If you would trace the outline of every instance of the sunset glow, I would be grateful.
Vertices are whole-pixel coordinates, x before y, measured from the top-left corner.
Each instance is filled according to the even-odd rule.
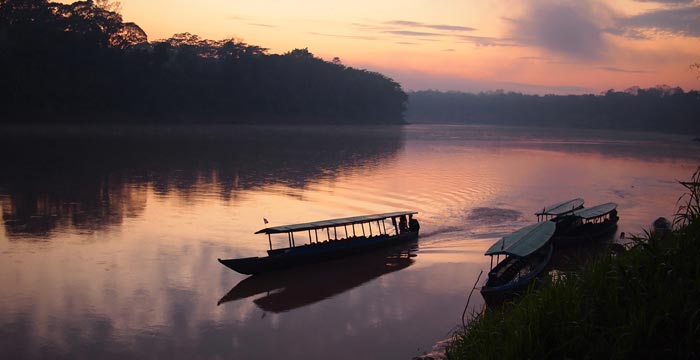
[[[594,0],[574,1],[451,1],[429,2],[410,0],[400,2],[359,0],[351,1],[312,1],[297,2],[266,0],[251,2],[231,2],[219,0],[204,0],[199,2],[154,0],[150,1],[122,0],[121,10],[124,20],[138,23],[153,40],[166,38],[176,33],[189,32],[210,39],[233,38],[269,49],[269,53],[283,53],[296,48],[307,48],[314,54],[327,60],[338,57],[347,65],[381,72],[400,82],[406,90],[434,89],[478,92],[500,89],[533,93],[597,93],[612,88],[621,90],[634,85],[649,87],[662,84],[682,87],[687,90],[700,88],[699,72],[690,69],[690,65],[700,61],[700,3],[696,0],[654,1],[644,0],[604,2]]]

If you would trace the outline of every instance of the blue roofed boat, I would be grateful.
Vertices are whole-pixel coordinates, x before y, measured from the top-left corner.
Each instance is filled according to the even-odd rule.
[[[378,248],[417,240],[420,226],[417,220],[412,216],[418,213],[414,211],[399,211],[386,213],[342,218],[312,222],[271,227],[259,230],[254,234],[267,234],[270,247],[265,257],[251,257],[235,259],[217,259],[221,264],[233,270],[243,274],[255,274],[334,259],[368,251]],[[273,249],[272,235],[284,234],[289,246]],[[303,240],[303,244],[296,243]]]
[[[499,303],[510,298],[526,289],[544,270],[551,259],[553,251],[553,247],[550,240],[554,234],[556,227],[555,222],[546,221],[527,226],[497,241],[484,254],[491,257],[491,267],[486,281],[481,290],[481,294],[488,303],[493,304]],[[493,266],[494,255],[497,265]],[[499,258],[504,255],[503,261]]]

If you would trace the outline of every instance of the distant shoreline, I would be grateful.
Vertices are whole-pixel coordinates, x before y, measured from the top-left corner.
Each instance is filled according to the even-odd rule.
[[[694,90],[685,92],[682,88],[660,87],[642,89],[635,87],[622,91],[611,90],[602,95],[548,95],[542,96],[500,92],[475,94],[471,93],[431,91],[408,92],[408,106],[405,115],[406,120],[412,123],[441,123],[533,126],[559,128],[575,128],[602,129],[611,131],[630,130],[663,133],[675,133],[696,136],[700,135],[700,124],[695,120],[700,112],[700,92]]]

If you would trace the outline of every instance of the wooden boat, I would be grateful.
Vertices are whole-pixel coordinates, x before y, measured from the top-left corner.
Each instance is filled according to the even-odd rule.
[[[539,221],[544,221],[553,219],[564,215],[569,214],[575,211],[583,208],[584,200],[581,198],[578,198],[570,200],[544,207],[541,211],[535,213]]]
[[[614,233],[616,229],[619,218],[617,214],[617,204],[611,202],[588,208],[580,209],[559,218],[553,220],[556,224],[556,231],[553,238],[553,242],[557,244],[571,244],[586,241],[592,241]]]
[[[554,234],[556,227],[555,222],[545,221],[530,225],[502,238],[495,243],[484,253],[491,258],[491,268],[485,283],[481,289],[481,293],[488,304],[497,304],[509,299],[526,289],[544,270],[552,257],[553,247],[550,240]],[[493,267],[493,259],[496,255],[497,266]],[[501,254],[506,257],[499,262]]]
[[[218,301],[217,305],[260,295],[252,301],[262,310],[276,313],[288,311],[324,300],[347,291],[384,275],[404,269],[414,264],[418,246],[416,240],[366,252],[358,255],[310,265],[293,268],[282,272],[271,272],[254,275],[243,279]]]
[[[260,230],[254,234],[267,234],[270,246],[267,257],[251,257],[235,259],[217,259],[221,264],[233,270],[243,274],[255,274],[329,260],[367,251],[373,249],[406,242],[418,239],[419,223],[413,216],[418,212],[410,211],[394,212],[326,220],[314,222],[271,227]],[[286,235],[288,247],[273,249],[271,236],[280,234]],[[301,245],[297,245],[297,239],[306,237],[308,232],[308,243]],[[390,219],[391,223],[387,227],[386,220]],[[321,239],[325,236],[325,240],[318,239],[321,232]]]

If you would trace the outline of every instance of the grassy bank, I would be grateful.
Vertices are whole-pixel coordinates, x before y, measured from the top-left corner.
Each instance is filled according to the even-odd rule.
[[[684,183],[688,191],[679,201],[679,211],[674,220],[674,231],[663,238],[658,234],[648,233],[635,240],[635,246],[620,254],[607,253],[588,264],[578,272],[556,281],[548,281],[536,291],[531,292],[518,301],[476,317],[463,329],[456,334],[456,340],[447,351],[447,359],[509,358],[700,358],[700,168],[690,182]]]

